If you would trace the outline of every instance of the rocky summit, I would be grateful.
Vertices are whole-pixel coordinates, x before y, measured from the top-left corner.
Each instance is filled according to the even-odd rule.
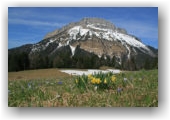
[[[29,62],[28,69],[34,69],[47,67],[78,68],[98,68],[103,65],[110,66],[121,69],[136,70],[144,68],[148,68],[148,69],[152,68],[157,67],[158,50],[150,46],[143,44],[141,40],[137,36],[128,34],[126,30],[115,26],[115,25],[108,21],[103,19],[97,18],[84,18],[78,22],[71,23],[61,28],[49,33],[45,36],[43,40],[35,44],[24,45],[20,47],[11,49],[8,51],[11,58],[14,56],[14,53],[22,54],[26,54]]]

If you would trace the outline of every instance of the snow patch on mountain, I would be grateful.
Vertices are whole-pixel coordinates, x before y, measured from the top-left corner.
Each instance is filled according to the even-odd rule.
[[[130,54],[131,52],[128,46],[126,44],[126,47],[128,51],[128,59],[130,59]]]
[[[137,54],[136,50],[133,48],[132,48],[135,53],[136,54]]]
[[[83,29],[82,26],[76,26],[72,28],[68,31],[68,34],[72,37],[70,38],[76,40],[76,37],[79,32],[80,36],[86,35],[89,30],[90,29]]]
[[[99,55],[97,56],[100,58],[103,56]]]
[[[51,39],[50,38],[49,43],[48,41],[45,45],[47,48],[49,44],[55,41]]]
[[[108,31],[108,29],[104,29],[104,28],[97,27],[93,24],[88,24],[87,27],[98,30],[103,31]],[[101,25],[99,23],[96,25]]]
[[[148,50],[146,46],[140,42],[135,39],[135,38],[128,35],[127,35],[120,33],[115,33],[119,36],[116,38],[120,38],[118,40],[124,41],[128,44],[134,47],[139,47],[140,48],[141,47],[147,50]]]
[[[75,50],[77,48],[70,45],[71,53],[72,51],[72,56],[74,56]]]
[[[121,66],[122,60],[120,56],[116,56],[117,59],[118,57],[118,62]]]
[[[40,44],[34,44],[32,47],[31,52],[35,52],[40,51],[41,47]]]
[[[81,28],[80,30],[80,34],[81,36],[86,35],[89,30],[90,29],[83,29]]]
[[[59,48],[63,46],[60,42],[57,48]]]

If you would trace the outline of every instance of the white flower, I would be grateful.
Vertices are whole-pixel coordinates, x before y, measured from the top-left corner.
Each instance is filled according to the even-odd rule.
[[[125,78],[124,77],[124,81],[127,81],[129,79]]]
[[[97,90],[97,86],[95,86],[94,88],[95,92]]]
[[[61,96],[57,94],[56,97],[56,98],[60,98]]]

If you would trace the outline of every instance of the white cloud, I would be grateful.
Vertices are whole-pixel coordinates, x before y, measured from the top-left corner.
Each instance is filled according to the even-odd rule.
[[[44,12],[42,12],[38,11],[42,8],[21,8],[23,9],[19,8],[15,8],[13,11],[13,9],[9,9],[8,14],[8,18],[11,19],[15,19],[13,20],[18,19],[25,20],[29,19],[34,20],[36,19],[39,20],[54,21],[55,23],[55,20],[64,22],[65,24],[65,21],[71,21],[75,19],[75,17],[73,16],[67,15],[66,16],[64,12],[56,9],[56,11],[50,12],[48,10]],[[49,10],[51,10],[50,8]]]
[[[11,24],[18,24],[27,25],[31,26],[29,25],[34,26],[53,26],[60,27],[64,25],[61,23],[57,23],[42,21],[31,20],[19,19],[8,19],[8,23]]]

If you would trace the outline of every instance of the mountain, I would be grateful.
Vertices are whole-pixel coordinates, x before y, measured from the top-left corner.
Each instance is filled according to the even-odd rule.
[[[143,44],[141,40],[135,36],[128,34],[126,30],[121,28],[116,27],[115,25],[108,21],[103,19],[97,18],[85,18],[77,22],[68,24],[62,28],[49,33],[45,36],[43,40],[35,44],[30,44],[8,50],[9,57],[8,62],[10,71],[17,70],[12,67],[14,62],[15,63],[13,59],[18,55],[18,61],[25,61],[20,59],[20,55],[21,57],[23,53],[26,55],[24,59],[28,59],[29,63],[28,62],[27,68],[24,68],[25,63],[20,63],[16,61],[17,64],[22,64],[22,69],[33,69],[53,67],[76,68],[98,68],[104,65],[110,66],[121,69],[132,70],[136,70],[140,69],[145,68],[149,69],[157,67],[158,55],[158,50],[150,46]]]

